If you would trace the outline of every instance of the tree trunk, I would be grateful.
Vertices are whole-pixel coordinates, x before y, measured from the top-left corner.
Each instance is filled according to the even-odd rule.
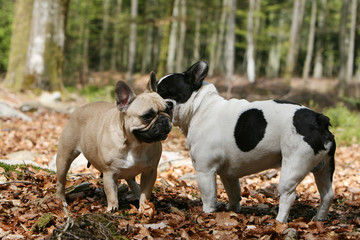
[[[196,16],[195,25],[195,29],[194,44],[194,48],[193,53],[192,62],[196,62],[200,60],[200,35],[201,17],[201,9],[199,5],[199,4],[196,5],[196,9],[195,18]]]
[[[339,97],[343,97],[345,93],[346,83],[346,73],[347,51],[347,45],[346,43],[348,42],[347,27],[348,14],[349,6],[349,0],[344,0],[343,3],[341,12],[341,16],[339,40],[339,47],[340,57],[339,61],[340,65],[339,76],[339,91],[338,93]]]
[[[10,59],[7,74],[4,85],[15,90],[35,89],[38,88],[51,91],[58,90],[62,90],[62,71],[66,16],[69,2],[68,0],[35,0],[31,1],[16,1],[13,34],[11,42]]]
[[[87,76],[89,72],[89,27],[89,22],[87,17],[85,15],[82,20],[83,21],[84,29],[84,30],[82,38],[82,48],[81,65],[81,69],[80,84],[84,87],[87,82]],[[88,2],[84,2],[85,4]]]
[[[151,60],[153,43],[153,38],[154,26],[153,22],[154,18],[154,14],[152,8],[155,4],[153,0],[150,0],[146,1],[146,23],[147,21],[146,27],[146,31],[144,43],[144,48],[142,57],[141,68],[141,73],[143,74],[148,70],[148,66]]]
[[[255,69],[254,50],[253,30],[253,19],[255,4],[255,0],[249,0],[249,10],[248,14],[247,33],[247,48],[246,52],[247,62],[247,74],[248,80],[251,84],[255,82]]]
[[[180,6],[179,4],[180,10],[181,19],[180,26],[180,31],[179,42],[177,47],[176,58],[176,72],[179,72],[183,71],[184,65],[184,55],[185,45],[186,25],[186,0],[180,0]]]
[[[170,25],[170,21],[165,21],[161,28],[162,35],[160,51],[159,56],[159,62],[157,72],[157,76],[161,76],[165,74],[167,70],[166,69],[167,59],[169,48]],[[172,0],[168,2],[166,17],[171,17],[171,14],[173,10],[174,1]]]
[[[136,21],[138,8],[138,0],[132,0],[131,3],[131,22],[130,29],[129,46],[128,65],[127,76],[127,80],[130,85],[134,84],[133,83],[133,76],[134,68],[136,53],[136,47],[137,29],[137,25]]]
[[[218,9],[215,9],[213,15],[214,16],[212,25],[211,26],[213,32],[212,33],[209,47],[210,57],[209,67],[209,71],[208,75],[211,77],[213,76],[215,71],[216,55],[216,50],[219,45],[218,39],[217,37],[219,20],[219,11],[216,10]],[[217,1],[215,2],[219,5],[221,5],[221,2]]]
[[[359,0],[352,0],[351,11],[350,39],[348,51],[347,67],[346,83],[348,84],[352,81],[353,71],[354,55],[355,35],[356,26],[357,10],[357,1]]]
[[[226,80],[228,88],[227,93],[227,97],[230,98],[233,78],[234,73],[235,53],[235,28],[236,6],[236,0],[229,0],[228,4],[229,2],[228,9],[230,10],[228,18],[228,25],[226,43],[226,47],[225,51],[226,57]]]
[[[117,0],[116,4],[115,13],[115,17],[114,15],[115,20],[114,25],[114,36],[113,41],[111,54],[110,69],[113,71],[117,70],[118,65],[118,61],[120,60],[120,22],[120,16],[122,9],[122,0]]]
[[[217,40],[217,43],[214,61],[214,71],[217,70],[222,70],[223,64],[221,64],[223,54],[224,50],[224,37],[226,20],[228,13],[229,9],[228,8],[228,2],[232,0],[223,0],[223,4],[221,13],[220,22],[220,27]]]
[[[318,26],[316,32],[316,54],[315,58],[313,74],[314,78],[321,78],[323,75],[323,58],[322,56],[324,51],[323,40],[324,31],[323,31],[325,24],[325,12],[326,8],[327,0],[321,0],[321,7],[318,18]]]
[[[300,36],[300,31],[302,23],[302,16],[305,3],[305,0],[295,0],[294,3],[292,18],[291,30],[290,34],[289,47],[287,57],[285,73],[285,81],[287,85],[290,85],[292,76],[294,71],[297,54],[298,47],[298,43]]]
[[[174,72],[175,68],[175,56],[177,44],[177,32],[178,26],[179,10],[179,6],[180,0],[175,0],[174,5],[172,17],[172,21],[171,28],[168,52],[167,59],[167,72],[169,73]]]
[[[309,34],[308,38],[307,51],[304,69],[303,70],[303,78],[306,83],[308,80],[310,68],[310,66],[312,58],[314,44],[315,30],[317,6],[317,2],[316,1],[312,1],[312,6],[311,17]]]
[[[266,76],[274,78],[279,76],[280,68],[281,54],[281,50],[283,38],[285,38],[283,30],[285,25],[284,18],[280,17],[279,19],[278,26],[279,32],[273,33],[272,32],[272,36],[275,36],[275,42],[271,44],[268,59],[266,70]],[[269,20],[273,23],[275,25],[274,21]],[[271,20],[271,15],[270,18]]]
[[[101,35],[100,40],[100,57],[99,70],[104,72],[106,63],[105,64],[106,58],[106,54],[108,46],[106,37],[107,37],[108,30],[109,24],[109,17],[110,1],[108,0],[104,0],[104,8],[103,19]]]

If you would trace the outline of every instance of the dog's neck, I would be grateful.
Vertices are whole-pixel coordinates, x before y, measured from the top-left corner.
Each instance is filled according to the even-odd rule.
[[[193,93],[186,103],[180,104],[175,107],[174,112],[173,122],[175,126],[179,126],[183,134],[187,136],[192,121],[197,121],[196,117],[194,117],[197,113],[202,112],[208,111],[212,107],[214,103],[220,100],[224,100],[218,93],[214,85],[208,82],[204,82],[201,88],[197,91]],[[212,98],[210,99],[203,101],[208,98]]]

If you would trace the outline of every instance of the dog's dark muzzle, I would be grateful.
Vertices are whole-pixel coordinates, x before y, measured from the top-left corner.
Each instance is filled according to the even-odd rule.
[[[170,116],[164,113],[165,114],[160,114],[155,121],[154,121],[152,125],[151,123],[146,127],[142,129],[137,129],[133,130],[133,134],[139,141],[148,143],[155,142],[164,140],[168,137],[167,136],[171,130],[172,126],[171,125]]]

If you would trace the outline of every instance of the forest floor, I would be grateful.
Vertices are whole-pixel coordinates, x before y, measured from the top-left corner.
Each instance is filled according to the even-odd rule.
[[[320,222],[312,220],[320,199],[312,175],[308,175],[297,188],[297,198],[291,210],[288,223],[282,224],[275,221],[279,199],[277,189],[279,170],[269,170],[240,179],[242,189],[241,212],[237,213],[226,211],[227,196],[221,182],[218,180],[218,196],[221,206],[218,212],[209,214],[202,213],[200,195],[194,176],[195,172],[191,166],[185,138],[176,127],[163,143],[164,151],[177,153],[184,160],[162,159],[168,164],[160,166],[157,180],[154,187],[151,201],[144,212],[137,212],[138,202],[124,184],[120,184],[120,211],[106,213],[106,200],[101,179],[98,172],[91,168],[81,167],[68,176],[67,187],[78,186],[69,190],[67,216],[60,201],[54,197],[55,191],[56,173],[27,165],[17,166],[14,170],[5,165],[0,165],[0,239],[41,239],[45,238],[62,239],[252,239],[360,239],[360,145],[338,146],[335,159],[336,165],[333,183],[335,197],[329,212],[329,220]],[[58,138],[69,117],[69,114],[59,113],[43,108],[26,114],[33,119],[30,123],[19,119],[0,117],[0,159],[6,159],[9,153],[25,150],[35,153],[35,162],[46,166],[56,153]],[[29,95],[14,95],[0,88],[0,100],[19,102],[28,100]],[[274,94],[270,88],[265,94]],[[245,95],[249,92],[241,93],[234,91],[239,95]],[[285,96],[285,92],[273,95]],[[258,94],[264,94],[262,89]]]

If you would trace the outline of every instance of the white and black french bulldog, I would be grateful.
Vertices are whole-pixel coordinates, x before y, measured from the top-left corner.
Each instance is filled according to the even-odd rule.
[[[208,70],[208,64],[204,60],[196,63],[183,73],[169,74],[158,81],[158,93],[165,99],[169,99],[174,102],[172,119],[174,126],[179,126],[187,138],[187,142],[196,172],[198,186],[200,190],[204,213],[216,211],[217,203],[217,193],[216,174],[220,176],[229,198],[229,209],[239,212],[240,206],[241,192],[238,178],[267,169],[281,167],[280,181],[278,187],[280,195],[279,211],[276,219],[281,222],[286,222],[296,195],[295,190],[297,186],[309,172],[313,172],[321,198],[321,205],[314,219],[323,220],[327,218],[327,214],[334,195],[332,187],[332,178],[335,166],[334,161],[334,155],[336,146],[333,134],[328,129],[330,125],[329,118],[313,111],[303,106],[286,101],[278,101],[274,100],[249,102],[245,100],[232,99],[228,101],[219,96],[215,86],[204,81]]]
[[[168,105],[156,92],[156,76],[152,73],[145,92],[137,96],[133,92],[125,82],[119,81],[115,85],[116,104],[105,102],[96,102],[87,104],[75,110],[60,136],[56,161],[57,175],[57,195],[66,207],[65,191],[66,175],[73,160],[82,152],[89,162],[103,174],[104,187],[108,203],[107,210],[118,209],[118,178],[126,179],[131,189],[140,199],[140,211],[144,201],[149,199],[157,176],[157,168],[162,152],[161,140],[165,140],[171,129],[171,124]],[[133,178],[141,173],[140,189]]]

